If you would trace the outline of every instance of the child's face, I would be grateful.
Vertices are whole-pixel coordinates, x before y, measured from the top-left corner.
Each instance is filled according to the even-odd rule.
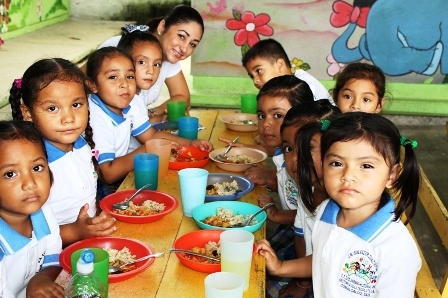
[[[6,219],[21,216],[27,216],[39,210],[43,204],[47,201],[50,190],[50,172],[47,160],[43,151],[40,145],[29,141],[25,139],[15,139],[17,140],[5,141],[0,142],[0,167],[1,171],[0,182],[0,217]]]
[[[25,120],[32,121],[45,139],[61,150],[67,152],[73,149],[73,144],[84,131],[88,122],[88,103],[85,91],[82,84],[71,81],[63,81],[55,80],[39,92],[37,100],[33,105],[31,111],[22,104],[22,110]]]
[[[299,127],[294,125],[290,125],[292,126],[285,127],[282,132],[282,150],[284,157],[285,163],[285,167],[290,177],[293,178],[296,183],[298,183],[297,170],[297,164],[298,158],[297,149],[295,143],[295,135]]]
[[[271,79],[279,76],[283,74],[282,71],[285,66],[280,60],[272,64],[268,60],[257,57],[247,62],[246,66],[246,70],[249,76],[253,81],[256,88],[261,89],[264,85],[266,83]]]
[[[273,97],[263,96],[258,100],[257,107],[257,112],[259,120],[258,127],[259,133],[261,138],[265,143],[268,147],[276,147],[281,146],[282,140],[280,132],[280,128],[284,118],[287,112],[291,107],[291,105],[287,99],[280,97]]]
[[[134,59],[135,69],[135,74],[137,90],[148,90],[154,85],[158,78],[160,73],[160,69],[162,65],[162,52],[159,46],[156,44],[148,42],[140,42],[135,44],[132,51],[132,58]]]
[[[380,201],[381,195],[385,188],[391,188],[396,176],[399,167],[395,165],[392,170],[386,163],[385,159],[377,152],[373,148],[369,143],[363,140],[353,140],[342,142],[334,142],[325,154],[323,161],[323,169],[324,183],[328,194],[332,198],[340,205],[343,210],[347,210],[353,213],[358,218],[367,218],[371,215],[376,212]]]
[[[97,94],[108,107],[110,109],[118,115],[122,115],[122,109],[128,107],[136,92],[136,86],[134,66],[131,60],[124,56],[117,56],[104,60],[93,87],[93,92]]]
[[[384,102],[384,98],[379,98],[376,90],[375,85],[368,80],[362,80],[352,79],[347,81],[341,89],[338,95],[337,101],[337,105],[342,112],[343,113],[357,111],[365,112],[370,113],[380,113]]]

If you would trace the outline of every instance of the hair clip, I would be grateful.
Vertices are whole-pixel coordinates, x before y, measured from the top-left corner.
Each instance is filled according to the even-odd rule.
[[[321,129],[321,131],[326,131],[328,128],[331,122],[330,120],[320,120],[321,124],[322,124]]]
[[[406,136],[401,136],[400,138],[400,142],[401,146],[405,147],[406,145],[410,145],[413,147],[411,148],[416,148],[418,144],[419,143],[415,140],[410,140],[405,137]]]
[[[14,85],[17,87],[15,88],[21,89],[22,87],[22,78],[17,78],[19,79],[14,79]]]
[[[126,24],[125,27],[123,27],[121,28],[124,33],[131,33],[135,31],[138,31],[145,32],[149,30],[149,27],[145,25],[138,25],[130,24]]]
[[[97,161],[99,157],[99,150],[97,149],[93,149],[91,150],[92,156],[93,158],[94,156]]]

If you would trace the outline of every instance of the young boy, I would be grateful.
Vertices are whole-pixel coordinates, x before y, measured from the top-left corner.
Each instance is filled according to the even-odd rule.
[[[312,91],[315,100],[322,99],[329,99],[332,103],[332,99],[327,89],[315,78],[302,69],[297,70],[294,74],[291,70],[291,65],[288,57],[284,49],[280,43],[273,39],[268,39],[264,40],[261,40],[246,52],[242,59],[242,64],[245,68],[249,76],[253,81],[256,88],[261,89],[265,83],[274,77],[285,75],[293,75],[307,83]]]

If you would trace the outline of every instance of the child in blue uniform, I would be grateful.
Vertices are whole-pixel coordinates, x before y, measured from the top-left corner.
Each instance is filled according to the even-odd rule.
[[[58,259],[62,246],[58,223],[49,205],[45,204],[48,198],[52,181],[52,176],[48,163],[44,144],[39,133],[31,122],[25,121],[0,121],[0,167],[1,171],[0,186],[0,264],[6,273],[6,287],[3,291],[3,297],[14,297],[18,298],[31,297],[64,297],[64,289],[54,282],[60,271]],[[2,289],[5,276],[0,276],[2,283]]]
[[[89,122],[89,116],[87,96],[86,78],[80,69],[70,61],[60,58],[38,60],[25,71],[23,78],[15,80],[11,87],[9,101],[11,105],[13,119],[32,121],[43,137],[51,169],[55,180],[51,190],[48,202],[56,216],[60,227],[63,244],[67,245],[85,238],[99,236],[105,236],[115,231],[115,219],[104,215],[97,216],[96,199],[96,189],[97,181],[96,160],[92,153],[95,147]]]

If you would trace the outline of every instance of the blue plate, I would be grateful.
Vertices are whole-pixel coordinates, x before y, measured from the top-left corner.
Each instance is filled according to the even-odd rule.
[[[255,216],[257,223],[246,227],[236,228],[226,228],[218,227],[206,224],[202,221],[206,218],[217,214],[217,208],[220,207],[225,209],[232,210],[235,215],[250,215],[261,209],[260,207],[249,203],[237,201],[217,201],[215,202],[206,203],[197,207],[193,209],[192,216],[198,227],[204,230],[209,229],[219,229],[223,230],[236,229],[242,229],[253,233],[262,227],[267,218],[266,212],[262,212]]]
[[[214,183],[231,182],[235,180],[238,185],[238,192],[232,195],[227,195],[223,196],[217,195],[206,195],[205,200],[206,202],[221,201],[233,201],[238,199],[244,195],[250,192],[254,187],[254,183],[250,180],[242,176],[237,175],[233,174],[219,173],[210,173],[208,177],[207,185],[213,185]]]

